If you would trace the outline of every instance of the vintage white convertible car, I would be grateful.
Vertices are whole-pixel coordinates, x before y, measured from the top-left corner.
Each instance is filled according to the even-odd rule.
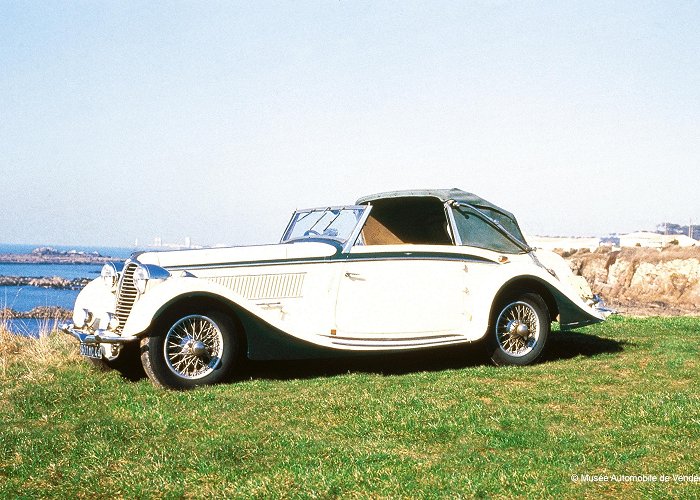
[[[551,321],[558,320],[564,328],[572,328],[604,320],[584,279],[572,274],[566,262],[555,254],[529,248],[513,215],[476,195],[455,189],[392,192],[363,197],[353,205],[296,210],[278,244],[228,248],[135,253],[123,264],[106,264],[100,276],[85,287],[76,300],[72,324],[63,325],[63,330],[80,340],[80,353],[107,367],[141,362],[148,377],[158,386],[184,389],[226,380],[239,365],[242,355],[254,360],[291,359],[424,349],[483,340],[494,364],[529,365],[541,354],[549,334]]]

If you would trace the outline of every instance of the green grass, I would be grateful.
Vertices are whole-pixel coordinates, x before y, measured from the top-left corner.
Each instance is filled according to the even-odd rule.
[[[155,390],[147,381],[129,382],[115,372],[98,373],[76,356],[77,345],[54,334],[35,341],[2,335],[0,349],[0,497],[276,497],[329,498],[400,497],[425,498],[543,496],[589,497],[610,496],[630,498],[700,496],[700,483],[585,482],[572,482],[572,474],[642,475],[700,475],[700,318],[632,319],[615,318],[579,332],[554,332],[545,361],[527,368],[494,368],[464,349],[398,357],[327,363],[258,363],[249,368],[253,379],[184,393]]]

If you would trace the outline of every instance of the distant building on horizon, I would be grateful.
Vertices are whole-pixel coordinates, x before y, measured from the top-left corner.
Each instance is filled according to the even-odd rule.
[[[624,235],[620,235],[620,247],[640,247],[660,249],[670,245],[677,245],[680,247],[700,246],[700,242],[685,235],[679,234],[662,234],[646,231],[641,231]]]
[[[158,236],[153,239],[153,244],[147,245],[148,248],[159,250],[174,250],[195,249],[199,249],[204,248],[204,246],[192,243],[192,239],[188,236],[184,238],[184,244],[180,243],[171,243],[163,241],[162,237]]]
[[[526,240],[530,246],[547,250],[560,249],[566,251],[571,251],[585,249],[592,251],[596,250],[601,244],[601,239],[596,237],[561,237],[539,236],[526,236]]]

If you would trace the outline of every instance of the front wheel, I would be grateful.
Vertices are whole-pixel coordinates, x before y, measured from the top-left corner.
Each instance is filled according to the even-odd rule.
[[[164,327],[156,335],[147,337],[141,340],[141,359],[145,372],[154,385],[160,387],[178,389],[190,389],[198,386],[216,384],[228,379],[236,366],[239,354],[239,343],[234,325],[229,317],[217,311],[211,311],[204,313],[194,313],[185,315],[173,320],[164,322]]]
[[[489,351],[491,355],[491,360],[497,365],[516,365],[521,366],[530,364],[538,358],[544,349],[550,329],[550,319],[546,305],[539,295],[532,293],[528,293],[503,300],[496,310],[491,323],[489,334]]]

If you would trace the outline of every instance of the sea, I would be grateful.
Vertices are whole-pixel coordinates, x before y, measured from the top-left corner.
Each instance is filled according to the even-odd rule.
[[[25,312],[39,306],[57,306],[71,310],[80,290],[55,289],[27,286],[0,286],[0,309],[7,307],[19,312]],[[103,264],[24,264],[0,263],[0,276],[43,277],[59,277],[67,279],[89,278],[93,279],[99,276]],[[0,244],[0,254],[26,254],[39,247],[50,247],[60,251],[67,251],[74,250],[88,253],[97,252],[101,255],[111,257],[118,261],[128,258],[137,248],[79,246],[67,246],[46,244],[36,245]],[[14,333],[30,336],[37,336],[42,329],[50,328],[55,326],[49,321],[41,319],[17,319],[8,321],[7,327]]]

